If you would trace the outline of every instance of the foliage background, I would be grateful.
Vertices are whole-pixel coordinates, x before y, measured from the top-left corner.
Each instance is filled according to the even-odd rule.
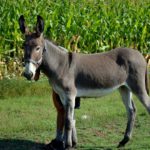
[[[36,22],[36,16],[39,14],[44,18],[45,22],[45,36],[71,51],[74,51],[88,53],[101,52],[109,50],[116,47],[129,47],[137,49],[144,54],[148,53],[150,50],[150,4],[149,0],[91,0],[24,0],[0,0],[0,61],[0,77],[5,75],[11,74],[11,76],[15,76],[17,73],[20,74],[20,61],[22,57],[22,50],[21,52],[23,37],[19,29],[18,23],[18,19],[21,14],[25,16],[27,24],[32,30]]]

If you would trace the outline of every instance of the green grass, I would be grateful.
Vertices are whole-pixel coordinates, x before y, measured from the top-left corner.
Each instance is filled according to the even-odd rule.
[[[24,78],[17,78],[11,79],[5,78],[7,79],[0,80],[0,99],[6,99],[10,97],[14,97],[27,96],[34,96],[39,95],[37,96],[45,95],[49,94],[51,90],[51,87],[49,86],[48,79],[43,77],[37,82],[33,81],[28,81]]]
[[[0,100],[0,150],[40,150],[46,142],[47,143],[53,139],[55,135],[55,128],[56,112],[52,102],[51,96],[47,94],[43,95],[37,96],[24,96],[7,98]],[[116,92],[100,99],[83,99],[81,102],[81,109],[76,110],[76,122],[78,137],[78,149],[89,150],[111,149],[115,149],[119,141],[123,138],[123,134],[125,130],[126,124],[127,119],[125,109],[119,96],[118,92]],[[131,141],[127,144],[126,149],[133,149],[146,150],[150,149],[150,132],[149,128],[150,124],[150,118],[148,114],[138,100],[137,101],[134,97],[137,108],[137,114],[135,126],[133,133],[133,137]],[[85,114],[88,118],[84,119]]]

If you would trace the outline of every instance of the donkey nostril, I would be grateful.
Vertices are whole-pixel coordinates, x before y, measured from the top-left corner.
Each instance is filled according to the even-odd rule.
[[[29,74],[30,78],[32,78],[33,74],[31,71]]]
[[[31,80],[31,79],[33,75],[33,73],[31,72],[27,73],[25,72],[23,73],[24,77],[25,77],[29,80]]]

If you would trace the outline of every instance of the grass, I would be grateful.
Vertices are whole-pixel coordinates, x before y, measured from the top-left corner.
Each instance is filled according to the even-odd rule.
[[[0,100],[0,149],[5,150],[38,150],[42,149],[43,145],[48,142],[52,140],[55,136],[55,128],[56,112],[52,102],[51,95],[47,94],[42,95],[37,95],[29,96],[11,97]],[[123,138],[123,134],[125,130],[126,124],[126,114],[125,109],[120,99],[119,93],[117,92],[100,99],[83,99],[81,102],[81,109],[76,110],[76,116],[78,139],[78,149],[87,150],[115,149],[119,141]],[[134,97],[137,108],[137,114],[135,126],[132,139],[127,145],[125,149],[145,150],[150,148],[150,132],[149,128],[150,122],[150,118],[148,114],[138,100]]]
[[[2,80],[0,80],[0,99],[6,99],[10,97],[14,97],[27,96],[37,96],[35,95],[41,96],[46,94],[46,95],[50,93],[51,89],[51,87],[49,85],[47,78],[44,78],[44,77],[38,82],[34,82],[28,81],[24,78],[25,79],[21,78],[16,78],[12,79],[6,78]]]
[[[14,149],[23,149],[23,148],[21,148],[24,142],[29,144],[29,146],[31,141],[35,141],[35,143],[41,142],[41,143],[45,142],[51,133],[52,132],[55,125],[54,118],[55,120],[55,115],[54,117],[55,112],[54,108],[50,106],[50,97],[46,97],[32,96],[34,97],[29,97],[11,98],[0,101],[0,123],[1,121],[0,130],[0,150],[2,146],[2,148],[8,150],[13,148],[9,145],[16,143]],[[18,142],[16,141],[21,141],[19,142],[25,141],[18,147]],[[7,146],[5,145],[7,140],[8,142]],[[24,146],[24,149],[24,150],[28,148]],[[29,143],[26,141],[30,141]],[[3,143],[4,140],[4,145]]]

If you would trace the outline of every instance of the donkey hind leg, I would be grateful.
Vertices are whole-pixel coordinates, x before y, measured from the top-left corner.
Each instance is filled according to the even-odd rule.
[[[128,85],[134,94],[137,96],[141,103],[142,103],[149,113],[150,115],[150,97],[148,95],[148,91],[147,93],[145,82],[145,78],[142,77],[142,72],[140,72],[137,77],[138,78],[132,78],[128,81],[130,82],[127,82]]]
[[[150,98],[147,93],[146,90],[144,90],[140,93],[135,93],[135,94],[139,99],[141,102],[145,107],[149,114],[150,114]]]
[[[119,143],[118,147],[121,147],[125,145],[130,139],[132,135],[132,130],[134,125],[136,112],[136,109],[132,100],[132,94],[130,90],[127,87],[123,86],[125,87],[120,87],[119,91],[122,97],[123,102],[126,108],[128,119],[127,125],[124,136],[123,140]]]

